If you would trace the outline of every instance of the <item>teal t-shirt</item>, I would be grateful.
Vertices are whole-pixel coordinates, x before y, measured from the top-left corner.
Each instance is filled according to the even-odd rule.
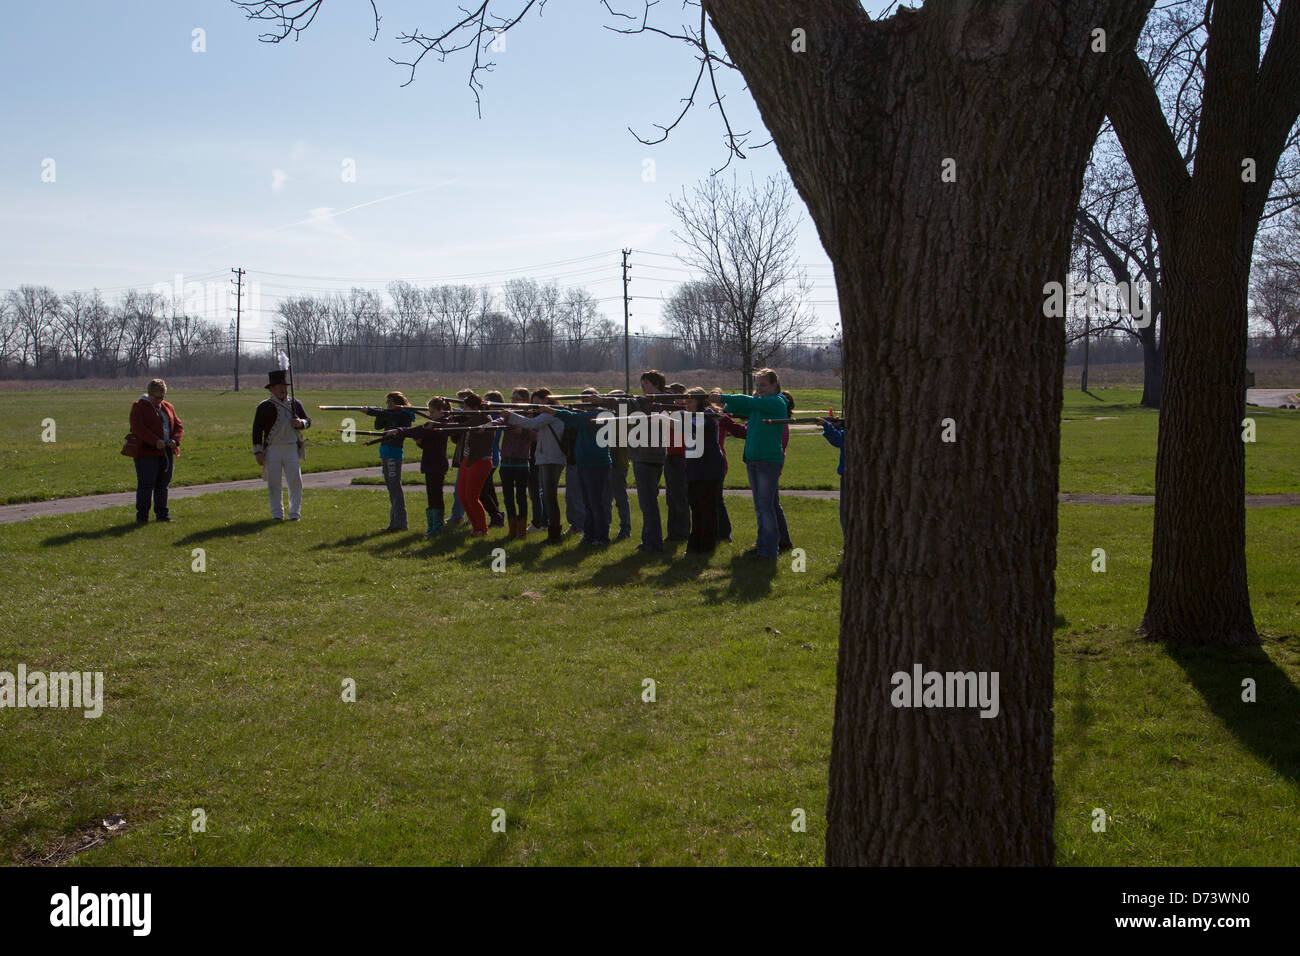
[[[765,424],[763,419],[785,419],[789,413],[785,401],[779,393],[768,396],[754,396],[735,394],[723,394],[724,412],[747,416],[747,431],[744,456],[747,462],[772,462],[781,463],[785,460],[781,442],[784,426],[779,424]]]

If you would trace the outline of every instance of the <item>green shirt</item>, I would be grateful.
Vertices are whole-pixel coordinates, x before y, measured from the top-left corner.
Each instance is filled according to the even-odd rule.
[[[785,399],[779,393],[768,396],[752,396],[736,394],[722,394],[725,412],[748,416],[744,456],[746,462],[784,462],[784,453],[781,442],[784,426],[779,424],[764,424],[763,419],[785,419],[789,414]]]

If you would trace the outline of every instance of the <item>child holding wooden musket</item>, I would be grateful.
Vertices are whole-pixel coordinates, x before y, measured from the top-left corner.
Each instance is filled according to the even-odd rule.
[[[500,472],[506,515],[509,527],[508,539],[526,539],[528,530],[528,505],[530,456],[538,435],[528,429],[515,425],[500,433]],[[517,387],[511,392],[511,403],[527,404],[530,394],[527,388]]]
[[[567,456],[562,443],[564,424],[557,418],[548,412],[538,409],[526,415],[515,412],[508,413],[507,420],[509,424],[535,431],[538,435],[535,450],[535,462],[538,468],[540,487],[548,529],[547,544],[556,544],[562,541],[562,516],[558,500],[558,489],[561,476],[567,464]],[[532,402],[536,405],[555,405],[549,389],[541,388],[532,393]]]
[[[460,475],[458,483],[458,494],[462,507],[472,526],[471,536],[486,536],[488,532],[488,517],[480,498],[483,484],[492,467],[492,452],[494,441],[494,432],[483,428],[472,428],[459,434],[457,438],[456,458],[460,465]],[[483,399],[471,390],[464,390],[464,409],[475,414],[466,415],[463,421],[466,426],[485,426],[491,421],[491,417],[483,411]]]
[[[688,541],[690,529],[690,507],[688,498],[684,446],[684,437],[677,425],[669,425],[670,444],[666,450],[664,470],[665,494],[667,513],[665,542]],[[667,386],[668,392],[682,395],[686,394],[686,386],[675,382]],[[675,405],[682,406],[684,402],[677,400],[669,400]]]
[[[387,531],[407,531],[407,519],[403,489],[401,483],[401,472],[404,455],[403,439],[394,437],[382,439],[379,449],[382,475],[390,497],[390,522]],[[387,431],[410,427],[414,422],[416,417],[403,393],[398,390],[386,394],[386,409],[374,409],[369,413],[375,417],[376,430]]]
[[[693,387],[687,391],[686,412],[702,414],[703,424],[698,437],[704,449],[698,457],[684,456],[685,474],[690,512],[690,528],[686,551],[692,553],[711,553],[716,547],[718,532],[718,502],[725,469],[725,462],[719,442],[718,420],[712,415],[703,415],[707,402],[707,394],[703,388]]]
[[[501,511],[495,489],[495,477],[501,461],[501,444],[503,432],[497,431],[493,433],[492,458],[492,467],[485,479],[480,498],[489,519],[489,527],[503,527],[506,522],[506,516]],[[493,390],[485,393],[483,399],[485,403],[504,403],[502,392]],[[503,423],[505,418],[498,416],[493,419],[493,423]]]
[[[435,397],[428,401],[429,422],[385,432],[385,439],[413,439],[422,450],[420,470],[425,479],[427,500],[426,514],[427,524],[426,536],[434,536],[442,532],[444,508],[443,487],[448,468],[447,440],[449,434],[440,427],[439,420],[452,407],[445,398]]]
[[[575,463],[576,485],[566,485],[566,499],[576,494],[582,502],[584,522],[582,544],[600,546],[609,544],[609,517],[603,506],[612,460],[608,449],[599,445],[597,438],[599,429],[592,422],[599,409],[576,411],[556,408],[530,419],[511,413],[509,422],[526,428],[551,430],[554,438],[562,445],[563,433],[554,431],[557,423],[576,431]],[[547,507],[550,512],[550,499],[548,495]],[[584,390],[584,395],[596,390]],[[541,457],[541,449],[539,445],[539,461]]]
[[[779,497],[779,482],[774,496],[778,530],[778,552],[790,551],[793,547],[786,519]],[[790,432],[788,424],[783,424],[782,429],[781,445],[782,459],[782,472],[787,451]],[[788,409],[786,418],[793,417],[794,409],[794,399],[790,392],[783,390],[780,394]]]
[[[840,450],[837,472],[840,478],[840,491],[839,514],[843,534],[845,521],[846,499],[844,488],[844,473],[845,457],[844,453],[845,433],[842,421],[838,428],[832,418],[825,418],[821,420],[823,427],[823,437],[833,446]]]
[[[615,540],[621,541],[631,537],[631,518],[627,484],[627,477],[630,461],[628,447],[616,445],[610,448],[612,463],[607,491],[605,497],[604,509],[607,521],[612,521],[613,510],[616,504],[619,521],[619,531]],[[622,389],[616,389],[609,392],[607,396],[619,402],[631,402],[630,398]]]
[[[637,550],[655,553],[664,551],[663,532],[660,516],[658,484],[665,467],[666,450],[653,442],[643,446],[629,449],[629,456],[642,519],[641,541]],[[644,396],[663,393],[667,385],[666,377],[659,370],[651,369],[642,373],[639,382]],[[643,413],[649,412],[655,400],[641,396],[634,401],[635,409]]]
[[[747,433],[746,427],[722,411],[721,388],[714,388],[710,394],[709,407],[717,413],[719,446],[723,457],[724,469],[723,483],[719,484],[717,501],[718,517],[718,527],[717,536],[719,541],[732,542],[732,527],[725,501],[723,490],[726,475],[729,471],[729,463],[726,450],[725,438],[729,434],[735,437],[744,438]]]
[[[789,408],[782,398],[779,376],[770,368],[762,368],[755,375],[755,392],[753,396],[737,394],[722,394],[724,411],[748,416],[745,457],[758,528],[756,547],[745,554],[773,560],[778,556],[779,529],[776,508],[776,497],[784,459],[781,425],[768,424],[763,420],[788,417]]]
[[[488,516],[489,527],[502,526],[504,519],[499,510],[494,485],[491,480],[491,471],[484,481],[479,500]],[[457,470],[456,488],[450,518],[446,523],[450,528],[459,525],[465,518],[465,512],[460,494],[461,478],[459,460],[452,464]],[[499,453],[498,436],[493,437],[493,458],[491,468],[495,470],[499,462]],[[497,392],[490,392],[481,397],[483,401],[501,401],[501,394]],[[457,392],[457,398],[463,402],[472,392],[467,389],[462,389]]]

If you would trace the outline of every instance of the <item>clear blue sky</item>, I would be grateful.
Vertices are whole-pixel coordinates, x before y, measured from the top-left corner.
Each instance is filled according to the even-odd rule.
[[[687,46],[654,35],[622,36],[602,28],[614,21],[595,0],[553,0],[508,34],[484,89],[481,121],[467,85],[468,59],[425,60],[412,85],[401,88],[407,72],[387,61],[409,54],[394,37],[415,27],[430,31],[452,20],[455,3],[377,0],[383,18],[377,42],[367,0],[328,0],[300,42],[258,43],[263,28],[225,0],[133,0],[121,3],[44,0],[8,7],[0,40],[0,74],[6,121],[0,157],[0,290],[31,282],[63,290],[100,288],[111,300],[126,288],[184,279],[223,286],[240,265],[261,294],[251,331],[265,330],[279,297],[363,285],[381,289],[392,278],[497,284],[517,274],[588,287],[610,318],[622,320],[620,247],[633,247],[633,330],[659,328],[660,299],[689,275],[677,261],[667,201],[726,160],[718,114],[702,101],[663,145],[642,146],[626,128],[646,134],[675,117],[694,77],[695,62]],[[800,199],[793,195],[803,221],[798,253],[813,282],[820,329],[829,330],[838,319],[831,268]],[[768,138],[739,76],[729,76],[726,91],[731,122],[761,143]],[[743,178],[785,173],[774,146],[731,165]],[[655,6],[664,26],[678,26],[677,4]],[[195,28],[205,30],[206,52],[192,52]],[[45,159],[54,159],[55,182],[41,182]],[[343,161],[355,161],[356,182],[343,182]],[[643,181],[644,160],[654,160],[654,182]],[[209,318],[228,319],[224,297]]]

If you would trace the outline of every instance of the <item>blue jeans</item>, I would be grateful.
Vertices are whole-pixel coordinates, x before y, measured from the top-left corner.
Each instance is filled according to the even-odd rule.
[[[541,492],[541,466],[536,464],[530,464],[528,478],[528,492],[531,503],[533,516],[532,527],[541,529],[547,526],[547,519]]]
[[[627,491],[627,470],[617,468],[611,464],[609,484],[603,501],[605,520],[612,524],[612,517],[615,502],[617,506],[620,534],[630,534],[631,520],[629,499]]]
[[[602,464],[597,466],[575,466],[578,476],[584,513],[584,537],[588,542],[609,544],[610,515],[604,508],[604,499],[607,493],[610,469]]]
[[[565,504],[566,518],[570,526],[586,530],[586,523],[585,505],[582,495],[578,465],[566,465],[564,474],[565,488]]]
[[[663,469],[662,463],[634,461],[631,464],[642,521],[641,543],[648,550],[663,551],[663,538],[658,501],[658,482]]]
[[[774,506],[776,515],[778,532],[778,548],[791,548],[793,547],[783,509],[780,502],[779,486],[775,496]]]
[[[151,500],[158,519],[163,519],[169,517],[168,504],[168,488],[172,476],[174,457],[169,449],[163,456],[142,456],[134,459],[137,476],[136,504],[138,521],[147,521]]]
[[[777,515],[777,496],[782,462],[747,462],[747,474],[752,493],[758,528],[756,546],[759,556],[774,558],[778,556],[779,527]]]
[[[457,467],[456,474],[455,489],[453,493],[453,504],[450,519],[451,522],[456,522],[462,520],[465,516],[465,512],[459,496],[461,481],[461,476],[463,469]]]

